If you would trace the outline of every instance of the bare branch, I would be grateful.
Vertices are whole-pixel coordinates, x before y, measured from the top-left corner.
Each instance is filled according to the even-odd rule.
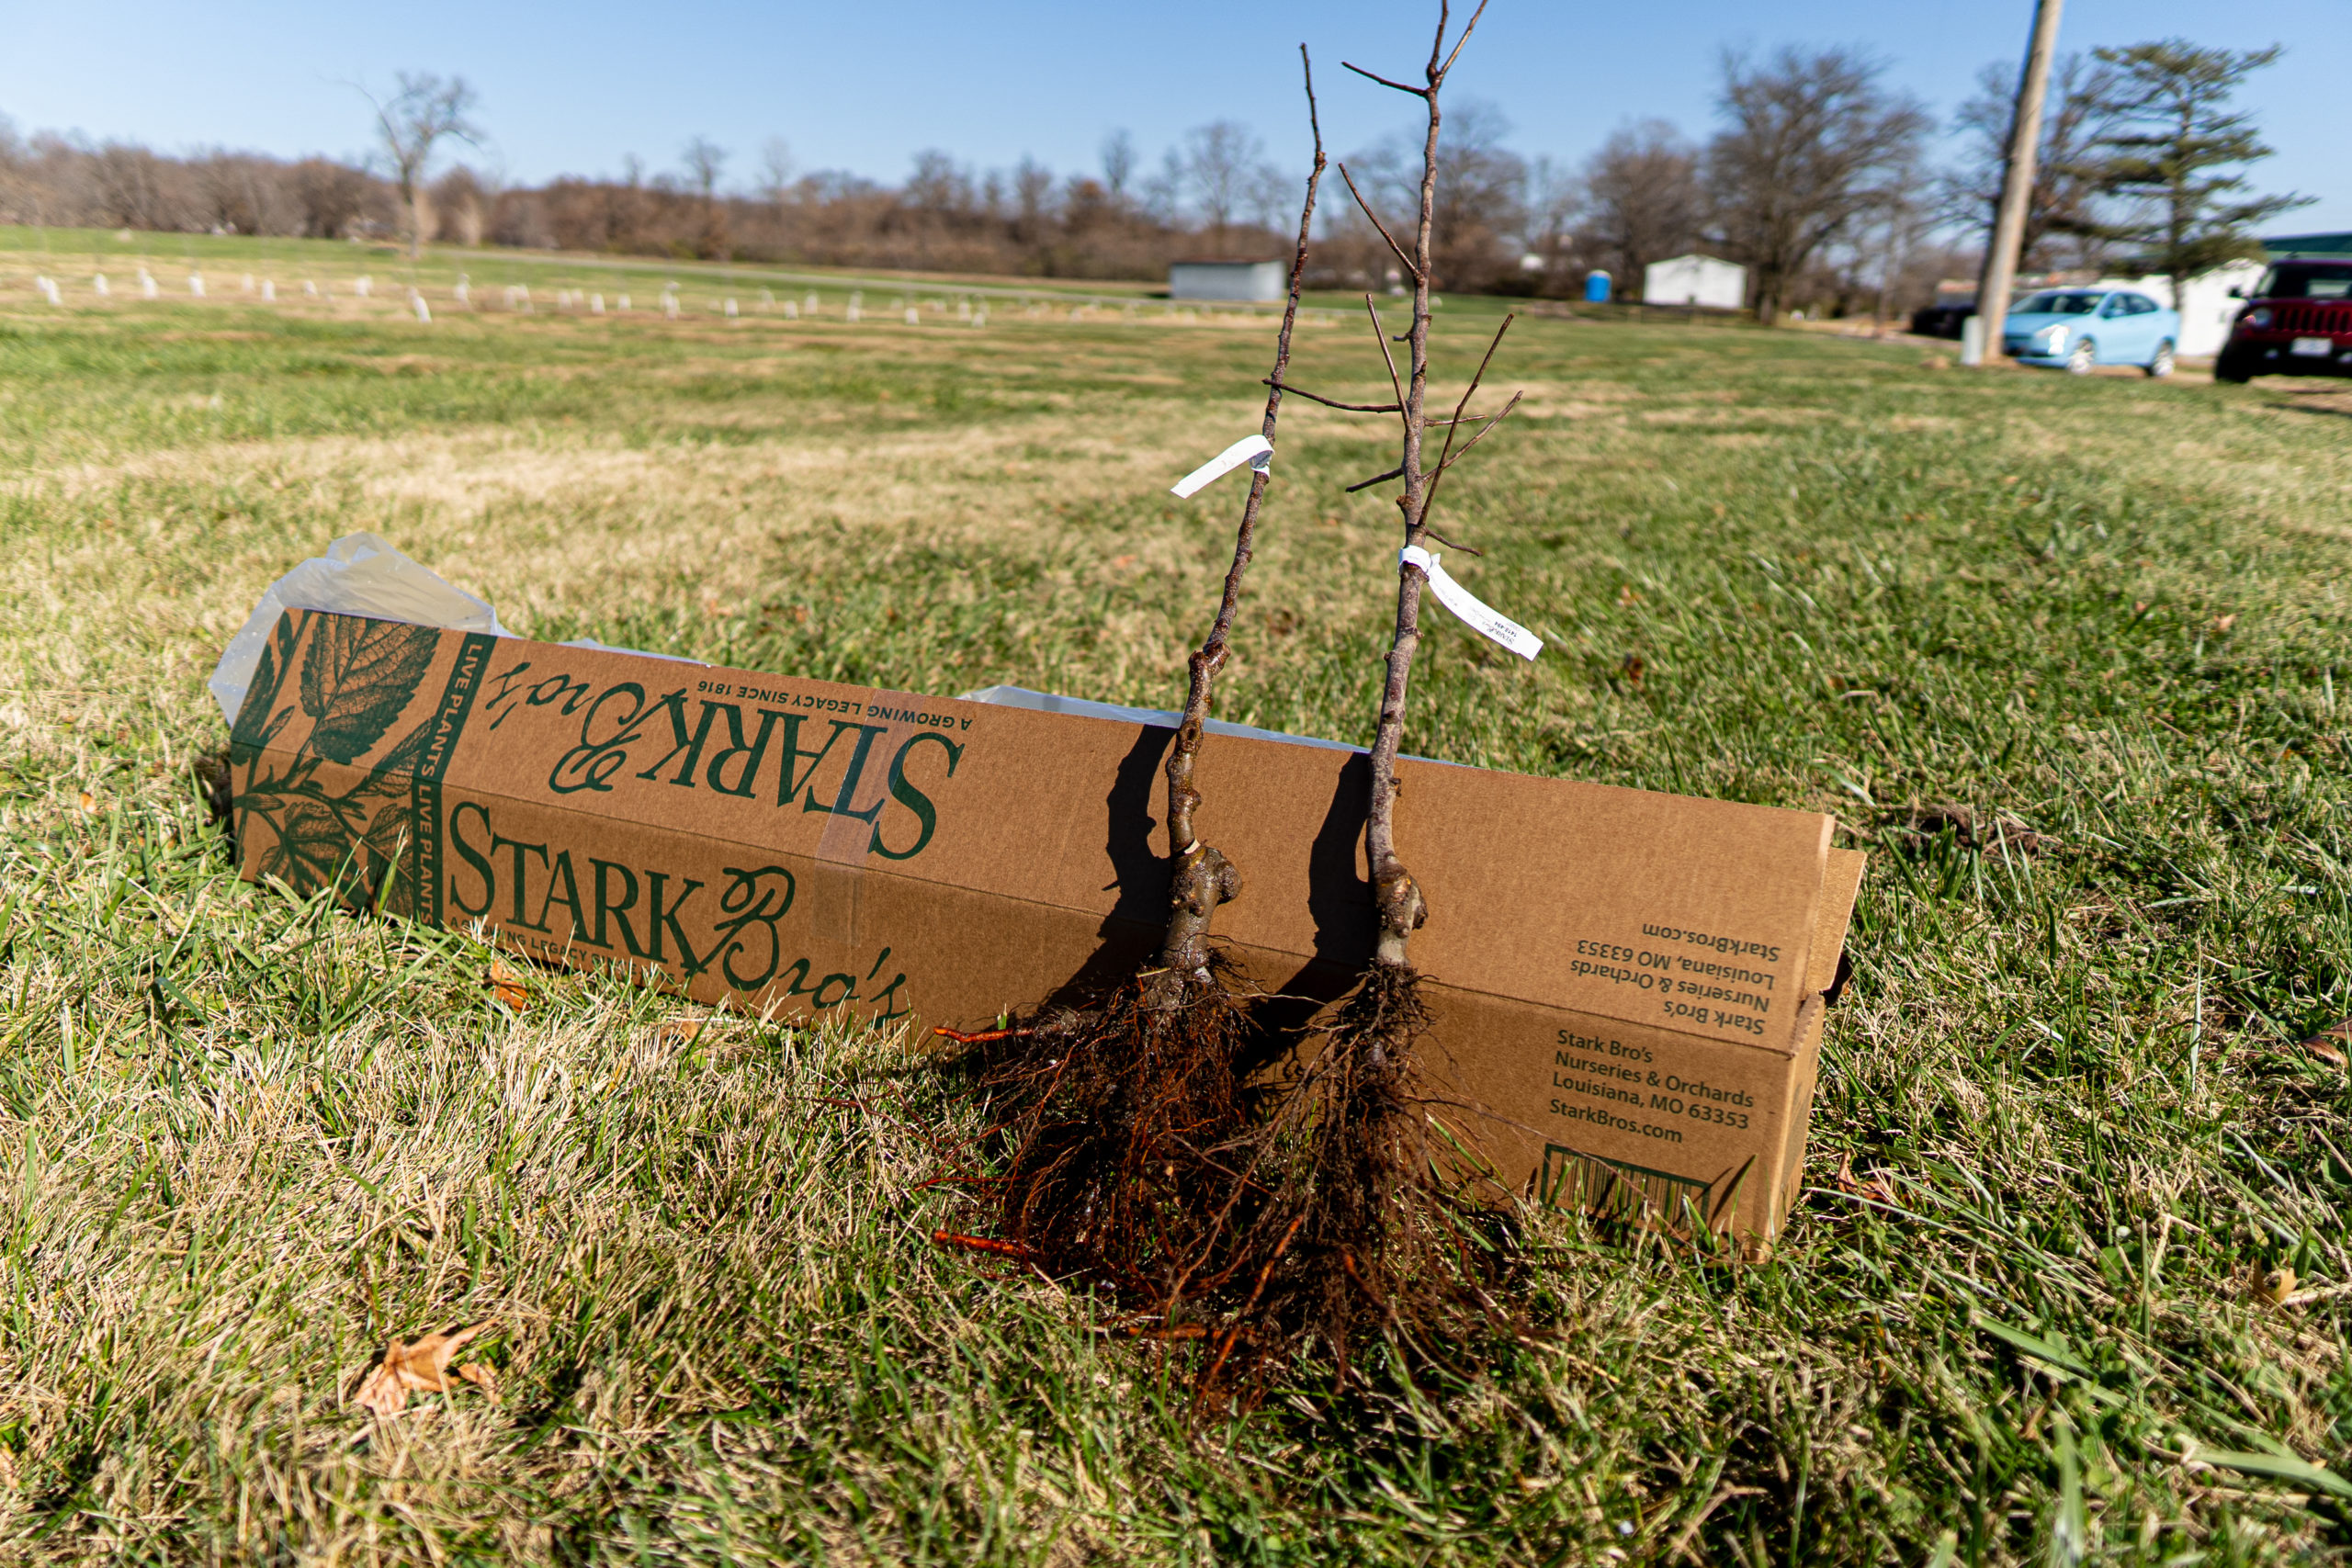
[[[1425,526],[1424,531],[1425,536],[1435,539],[1448,548],[1483,558],[1483,550],[1451,539],[1435,530]]]
[[[1436,69],[1431,85],[1433,91],[1450,72],[1455,60],[1483,15],[1487,0],[1480,0],[1479,6],[1463,30],[1453,50],[1447,56],[1442,65]],[[1440,38],[1442,42],[1443,24],[1442,19]]]
[[[1513,411],[1521,402],[1524,393],[1515,392],[1502,410],[1487,421],[1460,448],[1442,457],[1435,472],[1440,474],[1458,461],[1489,432]]]
[[[1268,470],[1261,467],[1253,474],[1235,538],[1232,558],[1210,634],[1188,660],[1190,680],[1183,714],[1164,765],[1168,797],[1167,820],[1173,869],[1170,911],[1161,950],[1161,965],[1172,987],[1208,974],[1210,920],[1216,908],[1238,893],[1239,876],[1221,852],[1202,843],[1194,830],[1193,817],[1202,798],[1193,781],[1195,760],[1213,703],[1214,683],[1228,656],[1228,638],[1253,551],[1254,533],[1269,481]],[[1326,160],[1313,91],[1310,62],[1305,45],[1300,48],[1314,142],[1314,162],[1306,181],[1284,308],[1261,433],[1270,444],[1275,434],[1309,248],[1316,199]]]
[[[1337,410],[1374,413],[1400,412],[1400,405],[1396,403],[1382,405],[1361,405],[1337,401],[1290,385],[1281,385],[1278,389]],[[1273,387],[1279,385],[1268,378],[1261,383]]]
[[[1343,68],[1377,84],[1408,95],[1425,98],[1429,96],[1430,89],[1426,87],[1416,87],[1393,81],[1343,62]]]
[[[1508,313],[1498,327],[1487,351],[1457,405],[1454,416],[1448,423],[1447,436],[1438,462],[1431,473],[1430,487],[1425,495],[1421,514],[1426,519],[1440,478],[1452,460],[1454,440],[1469,402],[1480,386],[1485,373],[1516,314]]]
[[[1400,467],[1345,488],[1345,493],[1353,493],[1380,483],[1403,477],[1404,469]]]
[[[1421,269],[1411,256],[1406,253],[1370,206],[1354,184],[1345,165],[1342,162],[1337,166],[1359,207],[1388,244],[1391,250],[1418,280]]]

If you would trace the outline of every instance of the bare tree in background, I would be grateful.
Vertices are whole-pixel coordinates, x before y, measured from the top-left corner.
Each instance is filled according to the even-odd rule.
[[[788,143],[783,137],[770,137],[763,143],[758,180],[759,194],[780,212],[788,201],[797,169]]]
[[[1216,254],[1224,254],[1236,219],[1248,209],[1260,185],[1259,172],[1263,153],[1262,141],[1246,127],[1231,120],[1222,120],[1191,130],[1177,164],[1182,193],[1206,220]]]
[[[725,259],[730,248],[728,226],[718,195],[718,179],[731,153],[699,133],[689,141],[680,155],[691,186],[700,198],[702,218],[701,233],[695,247],[698,255],[707,259]]]
[[[1014,171],[1013,189],[1015,238],[1024,243],[1035,243],[1051,218],[1056,182],[1052,171],[1032,157],[1024,156]]]
[[[1507,240],[1523,232],[1528,171],[1525,161],[1502,144],[1514,127],[1498,107],[1482,100],[1466,99],[1445,118],[1440,141],[1432,257],[1437,277],[1446,287],[1484,290],[1491,287],[1501,273],[1517,268],[1519,253]]]
[[[290,174],[300,226],[297,231],[308,238],[337,238],[343,236],[368,208],[373,183],[364,172],[331,160],[314,157],[297,164]]]
[[[1525,186],[1523,233],[1528,254],[1542,259],[1543,273],[1537,288],[1566,285],[1577,254],[1576,223],[1584,208],[1586,197],[1582,179],[1547,156],[1538,156],[1529,166]]]
[[[1835,48],[1809,52],[1792,46],[1758,63],[1736,52],[1724,55],[1720,111],[1727,123],[1709,145],[1703,164],[1703,182],[1720,241],[1752,271],[1755,314],[1767,323],[1778,319],[1790,285],[1827,244],[1885,208],[1887,194],[1915,165],[1930,118],[1915,100],[1880,86],[1881,64],[1852,50]]]
[[[1133,138],[1128,130],[1121,128],[1106,137],[1100,147],[1103,186],[1114,206],[1125,205],[1128,186],[1134,175],[1137,156]]]
[[[1283,209],[1291,194],[1289,178],[1272,164],[1261,164],[1254,172],[1250,180],[1247,203],[1251,224],[1260,230],[1272,231],[1280,221]]]
[[[1505,248],[1504,237],[1520,233],[1524,224],[1527,167],[1523,160],[1502,145],[1513,127],[1493,104],[1468,98],[1447,114],[1439,141],[1435,206],[1432,212],[1433,278],[1442,288],[1479,289],[1492,286],[1500,271],[1516,268],[1518,256]],[[1383,208],[1419,207],[1424,150],[1419,139],[1400,132],[1346,160],[1350,169],[1362,171],[1367,189]]]
[[[431,187],[431,197],[437,222],[444,231],[453,233],[458,243],[468,247],[478,247],[484,238],[494,195],[480,175],[465,164],[458,164],[442,175]]]
[[[89,163],[89,174],[104,224],[144,230],[165,230],[184,227],[196,217],[192,204],[184,200],[170,163],[141,145],[109,141],[100,148]]]
[[[479,100],[461,75],[444,79],[435,73],[401,72],[396,77],[398,91],[387,101],[367,95],[376,112],[378,141],[390,169],[410,229],[410,254],[419,256],[426,236],[428,216],[425,177],[435,152],[443,141],[454,140],[479,146],[482,132],[468,117]]]
[[[2029,194],[2019,254],[2019,267],[2031,271],[2063,265],[2098,265],[2105,246],[2088,231],[2098,190],[2096,174],[2087,166],[2090,148],[2105,123],[2100,103],[2107,91],[2108,68],[2076,54],[2061,58],[2052,74],[2032,188]],[[1984,67],[1977,79],[1978,92],[1954,114],[1953,128],[1966,139],[1961,164],[1943,175],[1935,186],[1937,216],[1984,240],[1990,233],[1997,208],[2016,105],[2018,71],[2014,62],[1994,62]]]
[[[730,154],[728,149],[719,146],[705,136],[696,135],[685,146],[680,157],[693,187],[707,204],[716,199],[718,183]]]
[[[1700,154],[1671,124],[1660,118],[1619,128],[1586,163],[1583,179],[1585,201],[1577,236],[1586,257],[1611,273],[1620,294],[1638,299],[1645,270],[1649,264],[1691,251],[1698,243],[1705,207],[1699,181]]]

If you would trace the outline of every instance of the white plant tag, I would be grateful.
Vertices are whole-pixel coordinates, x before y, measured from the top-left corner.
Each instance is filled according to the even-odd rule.
[[[1221,476],[1246,462],[1257,472],[1269,471],[1273,448],[1262,434],[1253,434],[1231,445],[1208,462],[1187,475],[1170,489],[1179,498],[1189,498]]]
[[[1418,547],[1406,547],[1400,553],[1400,562],[1420,568],[1442,604],[1475,630],[1529,660],[1536,658],[1544,645],[1533,634],[1486,604],[1452,578],[1442,567],[1438,557]]]

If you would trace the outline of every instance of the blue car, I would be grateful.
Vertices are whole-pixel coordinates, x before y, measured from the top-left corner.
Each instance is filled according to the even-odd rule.
[[[2062,368],[2075,375],[2086,374],[2101,364],[2139,366],[2151,378],[2165,378],[2173,373],[2180,323],[2178,314],[2134,289],[2090,288],[2045,290],[2029,297],[2012,308],[2004,326],[2004,351],[2020,363]]]

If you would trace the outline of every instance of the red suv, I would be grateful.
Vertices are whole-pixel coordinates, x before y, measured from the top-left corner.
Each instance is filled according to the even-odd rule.
[[[2217,357],[2213,376],[2222,382],[2243,383],[2258,375],[2352,375],[2352,260],[2289,260],[2274,263],[2233,323],[2229,339]]]

